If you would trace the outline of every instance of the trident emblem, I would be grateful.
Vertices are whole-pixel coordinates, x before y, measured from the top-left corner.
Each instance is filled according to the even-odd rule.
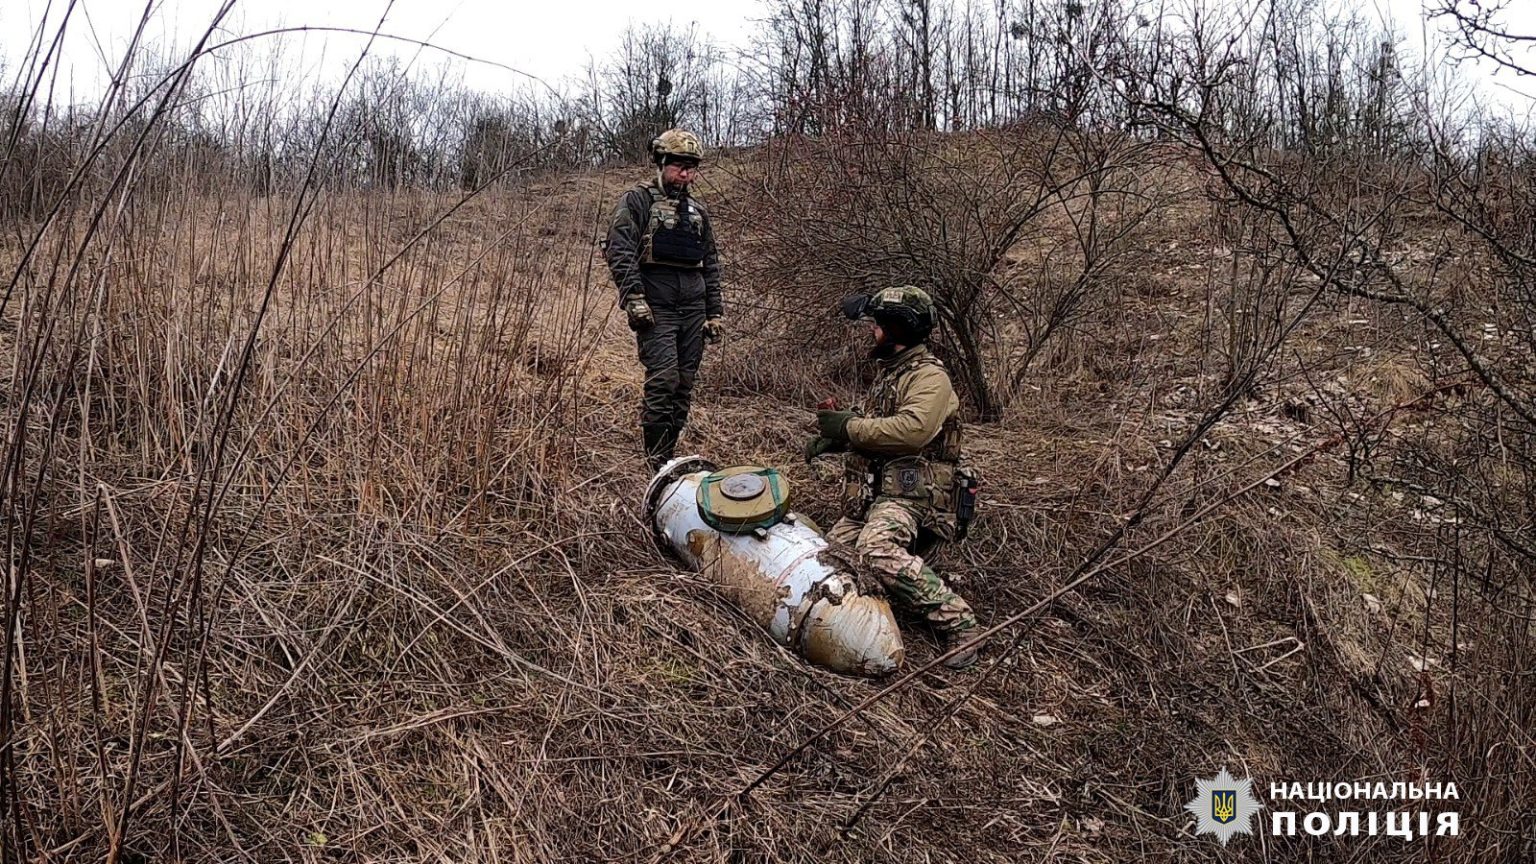
[[[1232,790],[1211,791],[1212,815],[1216,822],[1223,824],[1231,823],[1236,817],[1236,792]]]

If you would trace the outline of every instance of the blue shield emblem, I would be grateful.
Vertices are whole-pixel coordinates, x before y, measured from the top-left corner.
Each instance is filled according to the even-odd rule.
[[[1212,790],[1211,795],[1211,816],[1218,824],[1229,824],[1236,818],[1237,803],[1235,790]]]

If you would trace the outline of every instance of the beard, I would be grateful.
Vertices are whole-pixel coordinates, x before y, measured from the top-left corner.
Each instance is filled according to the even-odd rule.
[[[887,339],[873,346],[869,353],[872,358],[878,360],[886,360],[892,358],[898,353],[897,346]]]

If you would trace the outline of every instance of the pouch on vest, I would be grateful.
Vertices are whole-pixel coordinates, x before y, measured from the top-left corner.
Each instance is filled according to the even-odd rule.
[[[849,452],[845,462],[844,497],[844,515],[853,519],[862,520],[873,502],[876,485],[875,473],[877,466],[867,458],[855,452]]]
[[[680,219],[678,215],[679,201],[653,196],[641,258],[641,262],[686,267],[700,267],[708,254],[703,238],[703,218],[698,208],[691,201],[681,203],[688,217]]]
[[[974,511],[974,490],[980,486],[973,469],[960,467],[948,462],[931,460],[921,456],[909,456],[885,462],[879,469],[878,492],[880,496],[906,499],[924,504],[918,523],[937,539],[946,542],[962,538]]]
[[[941,511],[950,511],[951,497],[950,487],[954,468],[950,463],[930,460],[922,456],[907,456],[886,461],[881,467],[879,481],[879,495],[921,501]]]
[[[968,466],[961,466],[955,470],[953,487],[955,527],[954,539],[963,540],[968,533],[969,526],[973,522],[980,494],[981,478],[977,470]]]
[[[924,458],[913,456],[886,461],[880,470],[878,494],[882,496],[919,500],[926,503],[931,499],[932,479],[929,463]]]

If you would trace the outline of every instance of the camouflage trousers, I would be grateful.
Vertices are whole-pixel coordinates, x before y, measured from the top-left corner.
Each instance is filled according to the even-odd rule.
[[[976,627],[976,618],[968,603],[948,587],[940,576],[911,551],[920,522],[916,504],[898,499],[880,498],[871,506],[863,522],[845,516],[834,525],[828,535],[829,540],[854,546],[858,551],[866,570],[880,580],[894,604],[904,611],[923,617],[942,632],[960,632]]]

